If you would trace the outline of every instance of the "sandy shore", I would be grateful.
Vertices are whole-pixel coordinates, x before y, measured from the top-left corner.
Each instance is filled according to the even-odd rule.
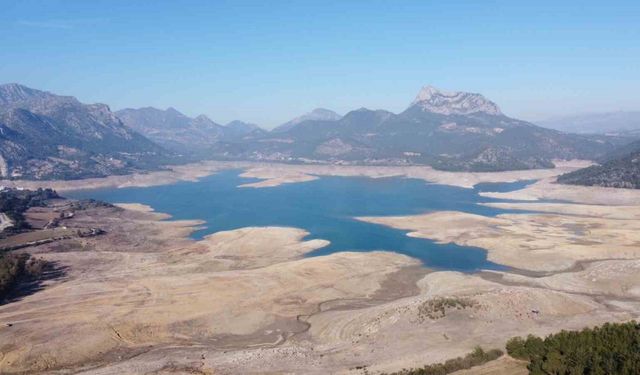
[[[254,178],[263,180],[240,185],[244,187],[261,188],[278,186],[284,184],[305,182],[315,180],[319,176],[368,177],[372,178],[401,177],[421,179],[429,183],[433,183],[470,188],[479,183],[492,182],[514,182],[520,180],[541,179],[553,177],[589,165],[588,161],[572,160],[574,161],[555,161],[557,168],[533,170],[479,173],[439,171],[427,166],[412,166],[406,167],[321,165],[304,165],[246,162],[231,162],[209,161],[178,166],[169,166],[166,170],[146,173],[77,180],[50,180],[46,181],[0,180],[0,185],[11,187],[22,187],[32,189],[42,187],[49,187],[61,192],[71,190],[103,188],[142,187],[169,184],[179,181],[191,181],[229,169],[244,169],[243,177]]]
[[[640,189],[625,189],[598,187],[591,187],[559,184],[555,182],[556,177],[547,177],[523,189],[511,192],[502,193],[494,192],[484,192],[479,195],[500,199],[529,201],[544,200],[561,200],[576,203],[599,205],[636,205],[640,200]]]
[[[511,210],[515,210],[534,211],[546,213],[592,217],[598,217],[608,219],[631,220],[640,220],[640,205],[618,205],[614,206],[565,203],[543,203],[533,202],[529,203],[517,202],[496,202],[494,203],[484,203],[485,206]],[[634,202],[639,204],[640,201],[630,200],[623,202],[628,203]]]
[[[10,187],[21,187],[29,189],[46,188],[52,188],[60,192],[65,191],[74,190],[104,188],[139,187],[144,187],[169,184],[181,181],[194,181],[198,179],[215,173],[221,170],[236,168],[236,164],[209,161],[178,166],[169,166],[166,170],[144,173],[111,176],[102,178],[93,178],[77,180],[44,180],[40,181],[26,180],[0,180],[0,185]]]
[[[497,263],[524,270],[544,272],[566,270],[574,266],[577,262],[610,259],[640,259],[640,206],[604,206],[572,204],[493,203],[489,206],[519,210],[537,210],[545,213],[502,214],[495,217],[489,217],[460,212],[438,212],[421,215],[393,217],[363,217],[358,219],[365,221],[410,231],[409,236],[432,239],[444,243],[453,242],[462,245],[474,246],[486,249],[490,260]]]
[[[479,183],[510,182],[525,180],[548,178],[590,165],[588,161],[575,160],[571,161],[555,161],[556,169],[546,169],[518,171],[475,173],[469,172],[449,172],[436,170],[427,166],[388,167],[382,166],[353,166],[319,165],[260,164],[249,166],[241,176],[262,179],[263,181],[242,185],[246,187],[270,187],[288,183],[296,183],[308,181],[315,179],[319,176],[365,177],[373,178],[396,177],[404,177],[424,180],[425,182],[470,188]]]

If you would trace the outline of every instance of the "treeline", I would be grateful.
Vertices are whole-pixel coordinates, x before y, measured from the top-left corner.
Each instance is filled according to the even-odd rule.
[[[465,356],[447,360],[446,362],[437,364],[427,365],[421,368],[409,369],[405,369],[399,372],[393,373],[389,375],[446,375],[457,371],[466,369],[483,364],[496,359],[502,356],[503,352],[497,349],[486,351],[479,347],[476,347],[474,351]]]
[[[601,327],[589,328],[579,331],[563,331],[550,335],[543,339],[536,336],[530,335],[525,339],[519,337],[513,338],[507,342],[506,348],[508,353],[512,357],[529,361],[528,369],[531,375],[544,375],[548,374],[559,375],[569,374],[610,375],[635,375],[640,374],[640,324],[633,321],[628,323],[621,324],[607,323]]]
[[[50,199],[59,198],[58,194],[52,189],[40,189],[34,190],[5,189],[0,192],[0,212],[5,213],[13,222],[12,232],[30,228],[24,217],[24,212],[31,207],[40,207],[45,205],[46,200]]]
[[[564,184],[626,188],[640,189],[640,141],[626,147],[634,147],[635,151],[614,159],[607,161],[601,165],[596,165],[581,169],[559,176],[557,181]]]
[[[19,254],[13,253],[0,254],[0,303],[6,300],[17,285],[21,282],[26,282],[36,280],[41,276],[46,265],[45,261],[31,257],[29,254],[23,253]]]

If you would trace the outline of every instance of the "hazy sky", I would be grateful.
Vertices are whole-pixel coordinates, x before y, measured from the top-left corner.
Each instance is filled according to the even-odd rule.
[[[219,123],[241,118],[270,128],[318,106],[342,112],[362,107],[403,111],[422,85],[431,84],[442,89],[481,92],[499,104],[506,114],[525,119],[537,119],[560,114],[640,108],[640,1],[414,1],[82,1],[0,1],[0,82],[19,82],[32,87],[75,96],[85,102],[105,102],[115,109],[144,106],[173,107],[189,115],[206,114]]]

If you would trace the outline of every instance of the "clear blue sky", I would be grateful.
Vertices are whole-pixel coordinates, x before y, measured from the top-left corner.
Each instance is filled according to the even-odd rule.
[[[640,108],[640,1],[317,1],[52,1],[0,1],[0,82],[19,82],[32,87],[75,96],[86,102],[105,102],[114,109],[145,106],[174,107],[189,115],[205,114],[222,123],[237,118],[271,127],[316,107],[326,107],[342,113],[360,107],[389,109],[397,113],[405,108],[423,84],[432,84],[442,89],[481,92],[499,104],[507,115],[527,119],[537,119],[560,114]]]

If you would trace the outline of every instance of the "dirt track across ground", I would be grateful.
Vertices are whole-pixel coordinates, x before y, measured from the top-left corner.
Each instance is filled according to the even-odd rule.
[[[391,252],[343,253],[307,258],[306,253],[328,244],[323,239],[305,240],[306,232],[298,228],[260,227],[217,233],[197,242],[187,237],[201,221],[173,221],[145,206],[96,207],[81,211],[64,223],[68,227],[98,227],[107,230],[104,236],[68,239],[28,249],[68,270],[64,277],[47,281],[42,290],[0,307],[0,373],[168,374],[173,373],[231,374],[272,373],[353,373],[394,371],[465,355],[478,344],[487,349],[502,348],[509,337],[531,333],[541,335],[564,329],[576,329],[609,321],[624,321],[640,317],[640,256],[633,249],[638,247],[637,213],[632,200],[618,199],[622,207],[563,203],[509,203],[509,208],[541,211],[537,213],[509,214],[490,219],[452,212],[406,217],[362,219],[411,230],[419,236],[486,247],[492,259],[517,267],[517,272],[486,272],[473,274],[425,269],[414,259]],[[460,374],[504,374],[522,370],[522,365],[506,358]],[[593,193],[590,200],[607,198]],[[439,309],[445,300],[451,308]]]

